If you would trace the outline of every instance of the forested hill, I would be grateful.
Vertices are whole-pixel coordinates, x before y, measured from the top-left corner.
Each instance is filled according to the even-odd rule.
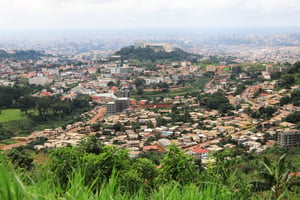
[[[163,51],[157,52],[154,50],[150,48],[134,48],[134,46],[128,46],[130,47],[125,47],[114,54],[116,55],[120,55],[122,60],[132,60],[147,61],[151,61],[153,62],[161,60],[180,61],[192,61],[202,57],[199,55],[186,52],[181,49],[177,48],[173,51],[171,52],[167,52]]]
[[[38,59],[42,56],[44,56],[44,54],[42,52],[33,50],[17,50],[13,52],[15,53],[10,53],[3,50],[0,50],[0,59],[6,59],[8,58],[16,60],[26,60],[31,59],[33,60]]]

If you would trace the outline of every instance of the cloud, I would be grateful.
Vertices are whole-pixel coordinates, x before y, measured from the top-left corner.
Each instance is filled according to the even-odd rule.
[[[181,27],[200,28],[198,27],[238,26],[300,26],[300,8],[300,4],[299,0],[212,0],[205,1],[199,0],[100,0],[0,0],[1,5],[0,10],[0,29],[21,29],[86,29],[140,27],[144,28]]]

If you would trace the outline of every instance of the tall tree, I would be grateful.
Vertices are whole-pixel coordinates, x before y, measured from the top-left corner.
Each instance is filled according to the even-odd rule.
[[[271,190],[273,194],[273,197],[277,199],[283,192],[287,188],[289,181],[290,183],[289,169],[287,166],[286,161],[285,163],[286,154],[284,154],[275,162],[271,162],[268,160],[262,161],[262,169],[258,172],[259,178],[260,176],[261,181],[255,182],[256,186],[256,189],[261,190]]]
[[[197,167],[193,159],[190,155],[186,155],[181,149],[174,144],[171,144],[168,148],[168,152],[161,162],[161,169],[160,169],[158,177],[158,181],[163,182],[168,182],[173,180],[183,184],[191,183],[197,179],[198,172]]]

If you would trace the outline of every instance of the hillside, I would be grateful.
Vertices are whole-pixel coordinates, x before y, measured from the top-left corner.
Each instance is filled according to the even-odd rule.
[[[122,60],[133,60],[146,61],[150,61],[155,62],[160,60],[181,61],[192,61],[198,58],[202,57],[199,55],[186,52],[181,49],[177,48],[174,51],[170,52],[161,51],[157,52],[151,48],[145,47],[147,48],[135,48],[132,46],[128,46],[130,47],[125,47],[115,53],[115,55],[120,55]]]
[[[22,51],[24,50],[17,50],[13,52],[15,53],[9,53],[3,50],[0,50],[0,59],[8,59],[23,60],[34,59],[32,60],[38,59],[42,56],[44,56],[45,55],[41,52],[33,50],[28,50]]]

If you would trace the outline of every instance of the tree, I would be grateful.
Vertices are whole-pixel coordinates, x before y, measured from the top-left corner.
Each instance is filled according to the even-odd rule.
[[[41,97],[43,98],[39,98],[37,101],[37,107],[39,114],[39,116],[43,118],[44,120],[45,118],[45,116],[48,112],[50,108],[51,102],[51,100],[47,97]]]
[[[32,165],[33,160],[30,155],[26,152],[23,151],[21,152],[16,149],[11,149],[7,154],[7,156],[16,167],[19,167],[28,170],[32,169],[33,165],[33,163]]]
[[[146,186],[151,188],[154,187],[154,181],[157,176],[158,172],[158,171],[155,164],[150,160],[145,158],[139,158],[134,161],[133,165],[132,165],[138,175],[143,181],[143,182]]]
[[[101,153],[103,148],[103,145],[100,140],[97,139],[95,135],[90,135],[92,136],[88,136],[81,140],[79,147],[80,151],[87,153],[92,153],[97,155]]]
[[[291,123],[296,123],[300,122],[300,111],[297,111],[289,115],[285,118],[285,120]]]
[[[96,132],[99,131],[101,127],[101,123],[95,123],[91,125],[91,127],[95,133]]]
[[[140,78],[136,78],[134,81],[134,85],[135,84],[137,88],[142,87],[145,85],[146,81],[144,79]]]
[[[119,122],[118,122],[113,125],[113,129],[116,131],[124,131],[125,129],[123,125]]]
[[[279,81],[279,85],[282,87],[286,88],[290,88],[293,84],[294,86],[295,80],[294,76],[290,74],[285,74],[287,75],[282,76],[281,80]]]
[[[78,166],[81,162],[80,161],[82,155],[78,150],[77,148],[69,147],[61,147],[63,148],[58,148],[53,150],[50,154],[50,158],[48,162],[48,166],[51,172],[52,171],[59,179],[60,184],[63,188],[66,187],[69,180],[70,176],[78,167]]]
[[[29,109],[35,108],[36,104],[36,99],[34,97],[30,96],[25,96],[22,98],[20,98],[18,102],[20,107],[21,111],[25,111],[23,112],[27,113]]]
[[[127,193],[133,194],[139,191],[144,185],[143,179],[139,176],[138,171],[132,168],[123,172],[119,175],[117,180],[119,185],[122,192]]]
[[[284,154],[275,162],[271,162],[268,160],[262,161],[262,169],[258,172],[261,179],[261,182],[255,182],[256,189],[261,190],[266,190],[264,189],[270,190],[273,192],[274,198],[278,198],[287,187],[290,180],[289,172],[290,172],[285,162],[286,154]]]
[[[280,98],[280,106],[282,106],[286,104],[289,104],[291,100],[289,96],[285,96],[285,97]]]
[[[13,98],[8,94],[3,94],[5,93],[1,94],[0,95],[0,108],[6,108],[11,106],[13,102]]]
[[[87,184],[91,184],[92,182],[96,181],[95,187],[96,186],[98,186],[106,180],[110,180],[108,179],[114,174],[112,173],[116,173],[116,175],[124,173],[130,169],[130,158],[129,158],[127,150],[121,149],[117,147],[113,146],[104,146],[101,153],[97,155],[95,154],[89,154],[82,156],[82,162],[84,166],[86,173],[85,177],[85,181]]]
[[[52,108],[55,114],[59,115],[61,119],[63,119],[65,115],[70,114],[71,111],[69,110],[71,110],[70,105],[69,103],[62,101],[58,101],[60,102],[56,102],[51,104],[51,108]]]
[[[198,171],[194,161],[190,155],[186,155],[181,149],[174,144],[171,144],[168,148],[168,152],[161,162],[161,166],[162,166],[159,172],[158,179],[159,182],[163,182],[163,183],[167,182],[172,181],[172,180],[177,181],[182,184],[186,184],[194,182],[197,179]]]
[[[168,84],[164,82],[160,82],[160,84],[159,82],[157,86],[163,90],[161,91],[165,93],[169,92],[169,85]]]
[[[109,86],[107,87],[111,87],[115,85],[113,81],[109,81],[107,85]]]
[[[243,84],[239,84],[237,87],[235,92],[234,95],[240,95],[246,88],[247,87]]]
[[[144,92],[144,91],[143,87],[138,87],[137,89],[137,93],[138,95],[142,95]]]

